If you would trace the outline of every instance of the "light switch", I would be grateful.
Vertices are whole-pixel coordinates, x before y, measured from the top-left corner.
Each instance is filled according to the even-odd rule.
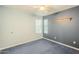
[[[13,34],[13,32],[10,33]]]

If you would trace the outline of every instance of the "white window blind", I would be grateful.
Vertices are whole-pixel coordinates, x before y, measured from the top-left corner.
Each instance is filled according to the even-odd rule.
[[[43,27],[42,23],[43,23],[42,19],[36,19],[35,23],[36,27],[36,33],[42,33],[42,25]]]
[[[44,22],[44,33],[46,33],[47,35],[48,31],[48,19],[45,19]]]

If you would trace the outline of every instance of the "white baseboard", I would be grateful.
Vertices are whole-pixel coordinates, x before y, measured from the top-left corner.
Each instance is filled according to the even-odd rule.
[[[75,47],[62,43],[57,41],[46,38],[42,37],[45,39],[52,42],[65,46],[69,48],[71,48],[75,50],[79,51],[79,49]]]
[[[14,47],[27,43],[37,40],[42,39],[40,38],[36,39],[34,39],[29,41],[20,43],[13,45],[2,48],[0,48],[0,52],[5,49],[11,48]],[[43,37],[42,36],[42,38],[43,38]]]

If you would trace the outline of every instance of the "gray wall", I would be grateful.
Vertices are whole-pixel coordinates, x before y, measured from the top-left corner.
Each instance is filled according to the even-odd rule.
[[[44,19],[48,19],[48,34],[45,34],[44,32],[44,37],[50,38],[50,39],[58,41],[66,44],[69,45],[79,48],[79,7],[78,6],[67,10],[66,10],[53,14],[46,16],[44,16]],[[63,23],[58,23],[56,20],[57,18],[62,17],[64,16],[71,16],[72,17],[72,21],[71,22],[67,22],[62,24]],[[76,44],[73,44],[74,41],[76,41]],[[56,39],[53,38],[56,37]]]

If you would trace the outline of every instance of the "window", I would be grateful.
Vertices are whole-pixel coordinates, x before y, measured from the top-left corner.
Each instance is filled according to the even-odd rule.
[[[43,20],[42,19],[36,19],[35,24],[36,25],[36,33],[43,34],[43,29],[44,29],[44,33],[46,33],[47,34],[48,33],[48,19],[45,19],[43,23]],[[43,26],[44,23],[44,26]],[[43,28],[44,27],[44,28]]]
[[[47,35],[48,31],[48,19],[45,19],[44,22],[44,33],[46,33]]]
[[[42,22],[43,23],[42,19],[36,19],[35,23],[36,27],[36,33],[42,34],[42,28],[43,30],[42,26]]]

